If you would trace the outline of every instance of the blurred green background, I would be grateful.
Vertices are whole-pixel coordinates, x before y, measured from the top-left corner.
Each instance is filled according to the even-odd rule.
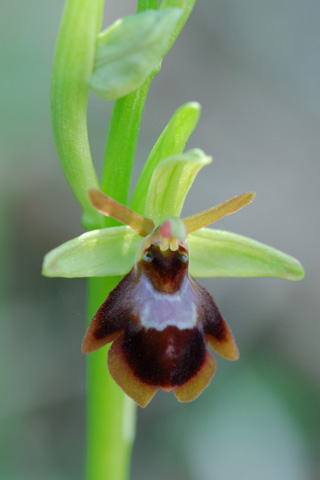
[[[220,221],[217,227],[246,235],[276,247],[298,258],[307,270],[305,280],[296,283],[277,279],[213,279],[202,282],[213,295],[235,335],[241,354],[239,362],[231,363],[219,358],[217,375],[200,398],[189,404],[178,404],[172,395],[159,392],[146,410],[139,409],[137,440],[133,451],[132,480],[232,480],[316,480],[320,478],[320,378],[319,205],[320,97],[319,26],[320,4],[315,0],[285,0],[275,1],[199,0],[190,19],[152,84],[143,119],[134,174],[136,179],[155,140],[176,108],[184,102],[198,100],[203,108],[200,123],[188,146],[201,148],[216,159],[214,163],[201,172],[187,200],[184,213],[191,214],[247,190],[257,191],[256,201],[242,212]],[[80,209],[67,185],[58,161],[51,133],[49,89],[54,47],[64,1],[1,1],[0,27],[1,76],[0,128],[0,262],[0,316],[0,480],[79,480],[82,476],[84,457],[85,360],[79,349],[85,330],[85,280],[48,279],[40,276],[42,257],[48,250],[81,233]],[[91,94],[89,109],[89,131],[95,166],[101,171],[104,143],[112,105],[99,100]],[[134,12],[134,1],[106,1],[105,26],[120,16]]]

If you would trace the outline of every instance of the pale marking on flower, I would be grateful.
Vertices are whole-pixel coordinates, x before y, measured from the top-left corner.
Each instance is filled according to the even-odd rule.
[[[179,247],[180,242],[175,238],[163,238],[159,243],[160,250],[163,252],[168,250],[169,249],[172,251],[177,251]]]
[[[169,326],[174,326],[181,330],[194,327],[197,322],[197,310],[193,293],[186,275],[180,290],[175,293],[160,292],[155,290],[151,282],[146,278],[137,285],[133,292],[133,297],[136,299],[134,303],[133,311],[140,320],[141,325],[147,329],[154,328],[160,332]]]

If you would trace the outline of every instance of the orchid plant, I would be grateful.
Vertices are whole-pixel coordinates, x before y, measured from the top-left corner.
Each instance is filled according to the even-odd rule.
[[[127,479],[131,446],[134,435],[134,401],[144,408],[160,388],[166,391],[172,390],[179,401],[193,400],[207,386],[215,371],[215,361],[208,348],[231,360],[238,359],[238,351],[230,330],[211,296],[193,277],[239,277],[272,276],[296,280],[303,278],[304,272],[299,262],[290,256],[256,241],[233,233],[207,228],[213,222],[240,209],[252,201],[254,194],[250,192],[238,195],[214,207],[186,218],[180,218],[185,198],[198,172],[212,160],[198,148],[184,152],[187,141],[198,121],[201,106],[194,102],[183,105],[176,111],[156,142],[145,164],[130,201],[128,195],[135,150],[144,103],[152,77],[160,71],[162,59],[169,50],[191,12],[195,0],[162,0],[159,8],[156,0],[139,0],[137,14],[119,20],[99,34],[103,9],[103,0],[67,0],[55,55],[52,85],[52,124],[57,150],[67,179],[83,210],[82,222],[88,231],[49,252],[44,259],[43,274],[50,277],[89,277],[88,299],[90,323],[81,350],[88,354],[88,431],[87,480],[108,479],[111,471],[113,480]],[[107,141],[102,177],[99,183],[91,158],[86,121],[87,100],[90,88],[104,100],[115,100]],[[104,345],[112,343],[108,356],[109,378]]]

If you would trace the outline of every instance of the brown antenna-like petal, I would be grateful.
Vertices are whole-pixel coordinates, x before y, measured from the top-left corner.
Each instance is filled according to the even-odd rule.
[[[242,194],[238,195],[230,199],[207,210],[200,212],[189,217],[182,219],[187,229],[188,233],[193,232],[214,222],[225,216],[233,213],[237,211],[242,208],[253,200],[255,193],[251,192],[249,192]]]
[[[155,226],[153,221],[135,212],[126,206],[121,204],[110,197],[95,189],[89,189],[88,194],[89,194],[89,198],[93,206],[104,215],[109,216],[127,225],[139,235],[143,237],[147,236],[154,230]]]

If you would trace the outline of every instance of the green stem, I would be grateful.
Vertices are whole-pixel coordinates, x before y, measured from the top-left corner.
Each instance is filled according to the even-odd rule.
[[[143,110],[152,77],[151,75],[140,88],[130,94],[115,101],[109,127],[109,131],[107,140],[101,186],[103,192],[123,204],[127,204],[131,178],[132,169]],[[115,225],[116,223],[108,221],[106,226]]]
[[[102,191],[123,204],[128,204],[128,198],[130,187],[132,168],[134,160],[137,141],[144,107],[151,81],[160,68],[160,65],[145,81],[142,86],[130,94],[115,101],[109,127],[108,138],[107,138],[102,177],[101,186]],[[150,9],[157,9],[158,0],[138,0],[137,13]],[[106,225],[109,226],[119,224],[111,219],[106,219]]]
[[[129,478],[130,459],[132,446],[134,439],[136,406],[113,381],[107,369],[107,348],[89,354],[87,368],[88,375],[87,438],[87,461],[86,480],[124,480]],[[127,204],[136,145],[145,101],[153,75],[150,76],[139,89],[127,96],[119,99],[115,102],[110,122],[106,148],[101,188],[104,192],[122,203]],[[96,311],[119,281],[118,277],[96,278],[89,279],[88,288],[88,316],[90,321]],[[156,5],[155,0],[139,0],[138,5],[139,12]],[[111,226],[117,223],[112,219],[106,219],[106,225]]]
[[[107,348],[103,348],[88,355],[87,376],[87,457],[86,480],[123,480],[129,478],[130,460],[135,428],[135,404],[115,383],[108,372],[107,363]],[[121,279],[117,277],[107,278],[90,278],[88,285],[88,316],[90,320],[111,291]]]
[[[66,6],[57,43],[52,80],[52,121],[55,140],[59,156],[67,179],[84,212],[83,222],[87,229],[100,228],[103,224],[101,215],[93,208],[88,200],[87,191],[90,187],[99,187],[92,161],[89,144],[86,118],[90,77],[92,73],[95,51],[96,34],[100,27],[103,10],[103,0],[68,0]],[[88,355],[87,455],[86,472],[86,480],[124,480],[128,477],[131,449],[134,435],[135,415],[135,406],[115,383],[109,375],[106,363],[107,348]],[[109,195],[122,203],[127,204],[134,156],[144,106],[151,80],[158,70],[157,68],[139,89],[127,96],[115,102],[108,135],[102,179],[102,190]],[[106,279],[89,279],[88,314],[89,321],[120,279],[115,277]],[[157,0],[138,0],[138,12],[157,7]],[[174,0],[178,2],[192,2],[195,0]],[[111,219],[107,225],[112,225]]]
[[[139,13],[148,9],[158,9],[158,0],[138,0],[137,13]]]
[[[161,62],[154,71],[153,71],[140,88],[130,94],[115,101],[109,127],[109,133],[107,139],[101,185],[102,191],[123,204],[128,204],[128,197],[129,193],[132,169],[143,110],[150,84],[153,78],[159,71],[161,67]],[[178,7],[182,9],[182,14],[175,31],[164,53],[168,51],[171,47],[191,13],[195,0],[162,0],[160,8]],[[141,12],[147,9],[156,9],[158,0],[138,0],[137,12]],[[117,225],[118,223],[110,219],[106,219],[106,226]]]

